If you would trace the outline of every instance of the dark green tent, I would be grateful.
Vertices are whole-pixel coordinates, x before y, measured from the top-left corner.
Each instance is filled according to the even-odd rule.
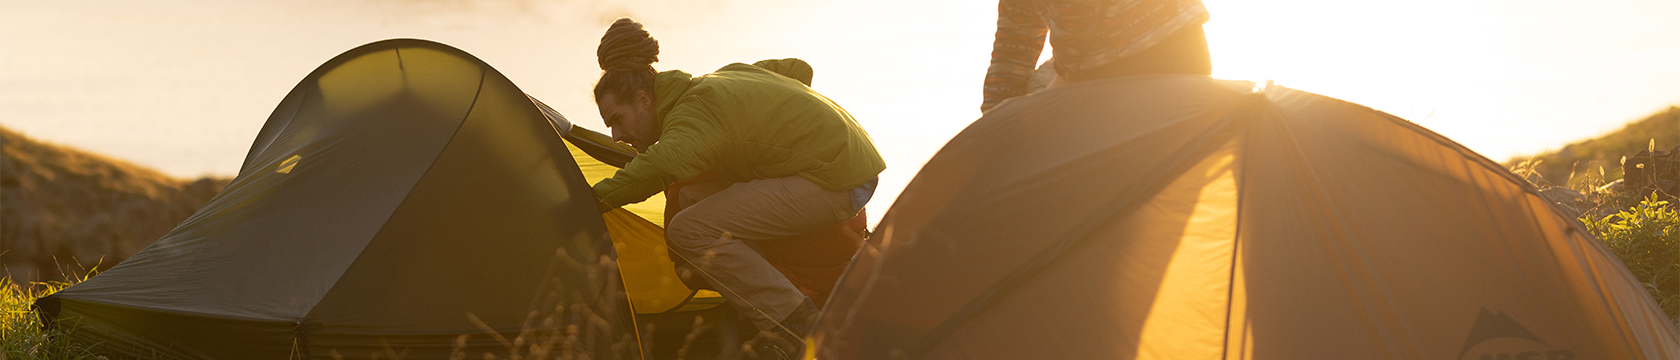
[[[445,359],[459,353],[476,359],[486,353],[573,352],[598,360],[639,357],[632,316],[613,257],[613,248],[587,182],[555,125],[511,81],[477,58],[451,47],[426,40],[379,41],[348,51],[316,69],[286,96],[259,133],[237,178],[199,212],[140,253],[100,275],[39,301],[36,306],[59,326],[80,325],[75,336],[104,343],[107,350],[122,355],[149,356],[155,353],[185,358],[364,358]]]

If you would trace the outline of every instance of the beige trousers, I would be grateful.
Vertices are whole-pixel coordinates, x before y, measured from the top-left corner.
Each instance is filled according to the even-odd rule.
[[[798,307],[805,298],[794,285],[744,241],[773,241],[835,225],[855,217],[849,196],[843,192],[829,191],[802,178],[795,176],[738,183],[716,183],[685,186],[677,196],[681,204],[693,203],[674,216],[667,228],[667,234],[678,253],[690,260],[703,272],[705,277],[741,315],[749,319],[761,330],[771,330]]]

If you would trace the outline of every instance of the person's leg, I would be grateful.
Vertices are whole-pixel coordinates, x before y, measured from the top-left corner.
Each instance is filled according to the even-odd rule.
[[[735,184],[735,182],[723,181],[714,181],[710,182],[702,182],[683,185],[675,198],[678,204],[678,209],[685,209]]]
[[[694,263],[724,298],[761,329],[771,329],[800,305],[804,297],[784,276],[741,240],[778,240],[833,225],[852,218],[850,199],[845,193],[826,190],[802,178],[787,177],[737,183],[692,205],[674,216],[667,228],[667,234],[678,253]]]

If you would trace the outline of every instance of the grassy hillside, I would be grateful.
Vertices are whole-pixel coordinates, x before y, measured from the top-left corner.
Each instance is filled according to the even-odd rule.
[[[1655,195],[1645,196],[1641,190],[1601,186],[1623,177],[1622,158],[1636,154],[1653,146],[1659,151],[1665,151],[1680,143],[1680,108],[1670,108],[1628,124],[1621,129],[1595,138],[1570,144],[1556,151],[1511,159],[1504,165],[1541,188],[1540,194],[1564,209],[1578,215],[1583,224],[1617,256],[1673,321],[1680,325],[1680,281],[1680,254],[1672,250],[1680,241],[1680,218],[1671,202],[1664,201]]]
[[[227,184],[230,180],[206,178],[194,180],[176,179],[144,167],[67,147],[37,141],[0,126],[0,250],[0,261],[14,282],[61,280],[102,262],[106,268],[132,255],[166,233],[198,209]]]
[[[1604,183],[1622,178],[1621,157],[1632,155],[1646,149],[1653,139],[1658,151],[1664,151],[1680,143],[1680,107],[1671,107],[1665,110],[1628,124],[1621,129],[1599,137],[1570,144],[1560,149],[1532,156],[1523,156],[1510,159],[1506,163],[1506,167],[1514,167],[1525,161],[1536,160],[1540,162],[1533,169],[1543,178],[1543,182],[1530,178],[1538,184],[1574,188],[1593,183]],[[1599,170],[1602,166],[1603,176],[1599,177]]]

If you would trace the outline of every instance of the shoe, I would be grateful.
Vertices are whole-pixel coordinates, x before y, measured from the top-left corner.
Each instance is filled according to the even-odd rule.
[[[808,335],[816,321],[819,311],[811,300],[807,297],[787,318],[781,321],[782,326],[799,335],[790,334],[779,328],[764,331],[744,345],[743,354],[747,359],[767,359],[790,360],[800,359],[804,353],[805,347],[804,336]]]
[[[782,325],[802,337],[808,335],[818,318],[820,312],[809,297],[805,297],[802,302],[787,318],[782,321]]]
[[[796,342],[790,341],[791,336],[777,329],[773,331],[763,331],[747,342],[742,344],[742,351],[738,359],[749,360],[798,360],[802,354],[802,341]]]

